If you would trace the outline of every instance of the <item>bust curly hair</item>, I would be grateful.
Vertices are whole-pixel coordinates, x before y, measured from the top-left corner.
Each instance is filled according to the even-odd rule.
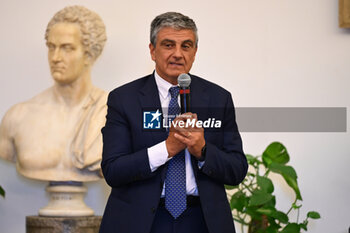
[[[84,48],[85,54],[94,62],[102,52],[104,46],[107,39],[105,26],[102,20],[99,15],[92,11],[82,6],[68,6],[61,10],[56,13],[50,21],[47,26],[45,36],[45,40],[47,41],[49,33],[52,27],[53,26],[58,23],[75,23],[79,25],[82,36],[82,44]]]

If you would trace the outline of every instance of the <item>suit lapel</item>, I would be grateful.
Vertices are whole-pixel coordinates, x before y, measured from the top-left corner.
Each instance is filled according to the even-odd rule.
[[[199,119],[204,119],[207,117],[209,108],[209,103],[210,101],[206,86],[204,86],[200,79],[196,77],[191,75],[191,83],[190,87],[191,93],[191,107],[192,112],[197,114]]]
[[[207,92],[208,91],[206,87],[203,84],[200,79],[194,76],[190,75],[191,77],[191,83],[190,87],[191,95],[191,104],[192,112],[197,114],[198,118],[202,120],[205,120],[208,116],[210,98]],[[191,155],[191,162],[193,170],[194,175],[197,181],[198,167],[198,162],[193,155],[192,157]]]
[[[140,90],[138,94],[139,101],[142,109],[145,110],[151,110],[156,111],[158,108],[161,113],[162,109],[160,101],[158,88],[156,84],[154,74],[153,74],[148,77],[148,78],[144,86]],[[148,132],[147,133],[147,137],[151,136],[154,143],[157,143],[166,139],[167,137],[167,132],[164,130],[152,130]],[[165,173],[166,169],[161,169],[161,176],[162,184],[165,178]]]
[[[144,86],[140,89],[138,98],[142,109],[142,111],[154,111],[158,110],[162,113],[161,101],[160,103],[159,92],[156,84],[154,74],[150,75],[146,81]],[[159,137],[164,138],[166,139],[167,133],[165,130],[151,130],[149,131],[157,142],[158,140],[159,142]]]
[[[146,108],[159,108],[161,111],[161,104],[160,102],[158,89],[155,80],[153,73],[152,75],[150,75],[146,81],[144,86],[140,89],[139,94],[139,100],[141,104],[141,107]]]

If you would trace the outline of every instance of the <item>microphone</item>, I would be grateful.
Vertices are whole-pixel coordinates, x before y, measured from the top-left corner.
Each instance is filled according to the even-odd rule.
[[[191,77],[187,74],[183,73],[178,76],[178,84],[180,88],[179,92],[180,96],[181,112],[181,114],[192,111],[191,110],[190,103],[190,88],[189,88],[191,81]]]

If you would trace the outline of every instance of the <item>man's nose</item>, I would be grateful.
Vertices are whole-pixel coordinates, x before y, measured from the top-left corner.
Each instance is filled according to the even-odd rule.
[[[176,45],[175,50],[173,54],[174,57],[177,58],[182,58],[183,56],[182,50],[181,46],[177,46]]]
[[[52,56],[52,61],[57,62],[57,61],[61,61],[62,58],[60,49],[58,48],[56,48],[53,53]]]

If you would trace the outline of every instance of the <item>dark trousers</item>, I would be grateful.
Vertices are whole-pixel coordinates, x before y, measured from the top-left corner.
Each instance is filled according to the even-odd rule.
[[[151,233],[208,233],[208,231],[204,218],[201,206],[200,205],[192,206],[188,206],[186,210],[176,219],[173,218],[164,206],[160,205],[157,210],[155,218],[152,227]]]

